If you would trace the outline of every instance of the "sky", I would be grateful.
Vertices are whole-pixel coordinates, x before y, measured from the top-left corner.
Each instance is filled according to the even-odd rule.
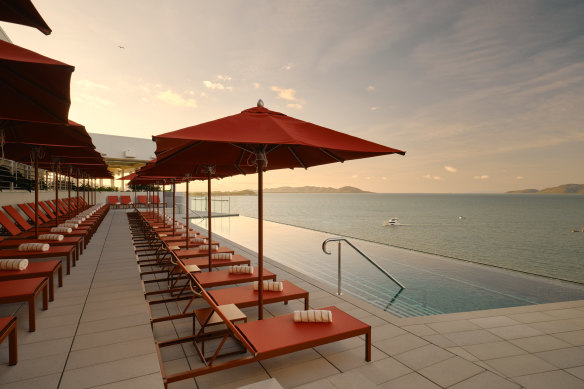
[[[311,168],[268,172],[264,177],[264,187],[315,185],[337,187],[348,185],[375,192],[400,193],[496,193],[525,188],[541,188],[584,181],[584,1],[468,1],[464,0],[418,1],[325,0],[313,1],[282,1],[98,0],[32,0],[53,31],[49,37],[29,27],[0,23],[13,43],[76,67],[72,77],[70,118],[85,125],[89,132],[146,138],[234,114],[251,107],[261,98],[269,109],[408,152],[406,156],[392,155]],[[257,187],[257,175],[227,178],[214,183],[215,190],[243,190]],[[193,190],[206,190],[203,183],[192,185]]]

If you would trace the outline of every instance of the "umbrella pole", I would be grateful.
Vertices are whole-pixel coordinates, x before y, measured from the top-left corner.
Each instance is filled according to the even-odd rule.
[[[186,250],[190,249],[189,248],[189,208],[188,204],[189,192],[189,177],[187,174],[186,179],[186,186],[185,199],[186,219]]]
[[[79,171],[77,168],[76,173],[76,199],[77,197],[76,203],[78,208],[80,207],[79,202]]]
[[[38,239],[39,231],[39,218],[38,201],[39,193],[38,170],[38,150],[34,149],[34,158],[35,180],[35,239]]]
[[[208,170],[207,175],[208,173],[208,197],[207,201],[208,215],[208,241],[209,249],[208,258],[209,272],[213,271],[212,270],[212,249],[211,251],[212,243],[212,232],[211,221],[212,223],[211,216],[211,170]]]
[[[160,202],[160,192],[158,184],[156,187],[157,198],[156,209],[156,221],[159,221]]]
[[[165,198],[165,183],[164,181],[162,187],[162,191],[163,209],[163,224],[167,223],[166,222],[166,217],[165,208],[166,203]]]
[[[257,160],[258,168],[258,320],[263,320],[263,168],[264,162],[261,158]]]
[[[175,231],[175,195],[176,187],[175,180],[173,177],[172,182],[172,189],[173,187],[172,200],[173,207],[172,212],[172,231],[174,237]]]
[[[55,211],[56,219],[56,226],[58,226],[59,222],[59,212],[58,203],[59,195],[58,197],[59,187],[59,180],[58,173],[59,172],[55,171],[55,192],[56,206],[55,204],[56,212]],[[58,166],[57,169],[58,171]]]

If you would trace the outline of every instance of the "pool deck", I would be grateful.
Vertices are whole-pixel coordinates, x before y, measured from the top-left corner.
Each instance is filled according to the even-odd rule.
[[[311,309],[334,305],[373,326],[372,362],[364,362],[364,339],[354,338],[169,385],[169,388],[235,388],[247,385],[258,388],[278,387],[293,388],[477,388],[580,388],[584,387],[584,300],[411,318],[398,318],[350,295],[337,296],[332,288],[266,258],[266,269],[278,274],[278,280],[288,280],[309,291]],[[19,363],[8,367],[8,341],[0,345],[0,388],[163,388],[154,341],[188,333],[190,320],[169,322],[150,328],[125,210],[110,210],[78,264],[64,280],[64,287],[57,289],[48,311],[37,311],[37,332],[28,333],[26,304],[0,305],[0,316],[14,314],[18,316]],[[184,346],[178,350],[163,354],[168,373],[183,370],[198,363],[192,347]],[[276,304],[265,306],[266,317],[280,315],[303,307],[299,300],[286,305]],[[221,244],[230,246],[239,254],[253,258],[253,252],[217,237]],[[253,320],[257,313],[256,308],[247,308],[243,311]]]

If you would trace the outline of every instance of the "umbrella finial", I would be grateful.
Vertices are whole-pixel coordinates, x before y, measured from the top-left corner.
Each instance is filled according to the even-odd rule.
[[[257,107],[264,107],[264,103],[262,99],[259,99],[257,103]]]

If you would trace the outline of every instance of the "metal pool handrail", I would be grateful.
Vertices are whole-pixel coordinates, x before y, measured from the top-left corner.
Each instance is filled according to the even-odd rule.
[[[328,252],[326,247],[329,242],[338,241],[338,295],[341,295],[341,243],[344,242],[350,246],[358,253],[369,262],[385,275],[397,284],[401,289],[405,289],[405,286],[402,284],[389,273],[381,267],[374,261],[365,254],[348,240],[345,238],[338,237],[336,238],[329,238],[325,240],[322,244],[322,249],[324,253],[330,255],[333,253],[329,251]]]

